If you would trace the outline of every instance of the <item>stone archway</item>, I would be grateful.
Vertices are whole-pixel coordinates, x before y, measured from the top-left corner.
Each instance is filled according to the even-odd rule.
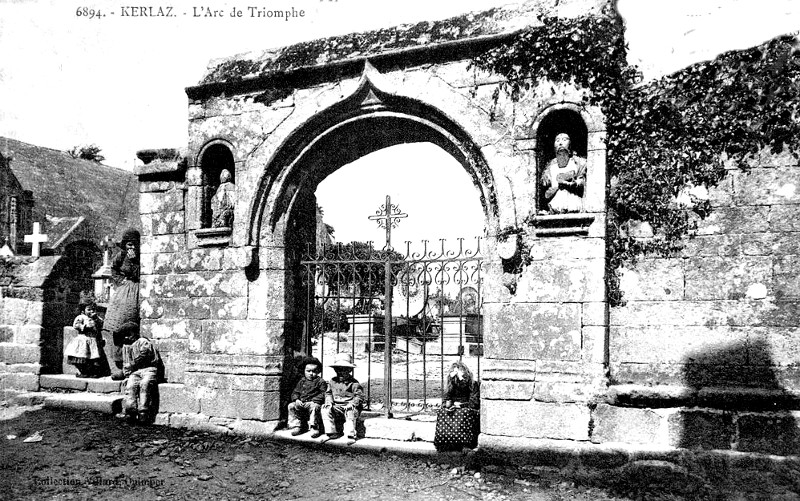
[[[285,354],[284,381],[293,379],[291,357],[305,348],[301,342],[306,314],[300,265],[300,258],[307,244],[314,241],[316,229],[316,200],[314,194],[318,185],[339,168],[375,151],[403,143],[428,142],[440,147],[458,161],[477,189],[484,216],[484,229],[497,229],[498,206],[493,174],[478,145],[462,128],[440,110],[419,100],[391,94],[380,89],[367,74],[371,70],[369,65],[352,95],[315,115],[290,134],[265,167],[251,210],[249,241],[257,250],[266,239],[282,248],[284,266],[283,337]],[[263,254],[256,250],[255,256]]]
[[[261,231],[280,232],[281,221],[285,223],[300,195],[306,190],[313,191],[322,180],[342,166],[369,153],[401,143],[430,142],[450,153],[464,168],[479,192],[487,227],[496,227],[499,210],[493,174],[480,148],[464,129],[438,109],[419,100],[391,94],[378,88],[368,74],[375,72],[367,62],[366,67],[357,89],[351,96],[317,114],[288,136],[266,166],[259,182],[250,212],[248,244],[258,246]],[[268,228],[262,227],[266,221]]]
[[[457,19],[415,30],[402,28],[316,41],[270,51],[241,55],[215,62],[198,85],[189,88],[189,140],[186,162],[165,158],[139,168],[143,204],[159,221],[143,229],[142,313],[144,331],[161,338],[170,382],[179,386],[165,402],[175,402],[175,410],[209,416],[264,421],[280,419],[280,389],[297,329],[293,266],[298,244],[307,239],[299,232],[313,217],[315,186],[342,165],[368,153],[400,143],[429,141],[455,157],[476,187],[484,213],[486,273],[483,295],[484,364],[481,377],[485,407],[482,431],[487,438],[507,436],[585,440],[589,429],[589,402],[602,382],[607,323],[603,282],[605,247],[605,154],[602,113],[584,101],[590,89],[538,81],[514,103],[504,97],[502,78],[474,70],[472,57],[513,38],[521,26],[542,21],[530,12],[507,12],[500,9],[471,20]],[[574,106],[587,123],[587,193],[582,214],[544,215],[537,212],[536,120],[547,111]],[[233,156],[236,184],[236,204],[231,232],[211,239],[201,226],[201,151],[215,141],[226,141]],[[509,416],[539,416],[510,422]]]

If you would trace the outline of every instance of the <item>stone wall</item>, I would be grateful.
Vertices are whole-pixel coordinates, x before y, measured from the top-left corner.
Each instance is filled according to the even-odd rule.
[[[795,417],[800,417],[797,394],[800,390],[800,372],[797,367],[800,351],[800,191],[800,167],[797,160],[787,153],[778,155],[765,151],[748,159],[748,169],[739,169],[729,162],[727,176],[707,194],[714,210],[706,220],[699,221],[698,237],[688,240],[681,255],[670,258],[645,259],[623,273],[622,286],[627,304],[610,310],[610,372],[612,385],[611,404],[636,408],[598,407],[596,416],[607,424],[597,429],[597,441],[618,441],[620,430],[639,428],[641,441],[677,445],[696,444],[701,447],[784,453],[800,453]],[[681,407],[698,407],[690,412]],[[701,189],[695,195],[706,196]]]
[[[268,420],[277,418],[277,400],[269,397],[277,391],[279,370],[282,362],[282,346],[277,326],[247,300],[256,292],[266,291],[269,273],[263,273],[261,279],[251,282],[246,278],[245,267],[250,261],[249,249],[243,246],[228,246],[230,232],[220,240],[199,242],[196,234],[189,230],[199,228],[199,212],[191,212],[200,204],[199,179],[192,178],[192,168],[187,173],[185,159],[170,150],[139,168],[142,229],[142,245],[141,310],[143,335],[155,339],[164,359],[167,379],[171,385],[165,386],[161,401],[164,409],[180,408],[184,412],[201,412],[207,416]]]
[[[90,276],[99,257],[92,246],[75,245],[68,248],[65,256],[17,257],[0,259],[0,389],[38,391],[40,373],[60,373],[62,365],[63,341],[62,331],[65,325],[71,325],[77,313],[80,292],[94,290]]]

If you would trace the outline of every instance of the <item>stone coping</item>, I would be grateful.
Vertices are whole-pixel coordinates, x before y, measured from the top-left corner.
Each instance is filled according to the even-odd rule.
[[[595,220],[596,214],[592,213],[582,213],[572,213],[539,215],[534,217],[532,222],[535,229],[536,236],[580,235],[587,235],[589,231],[589,227]]]
[[[190,100],[202,100],[214,96],[224,94],[228,96],[257,92],[272,88],[284,89],[293,86],[311,86],[338,78],[354,77],[362,73],[366,61],[381,68],[386,67],[408,67],[425,64],[431,61],[444,62],[463,60],[508,40],[519,31],[479,36],[418,46],[383,51],[370,55],[350,55],[340,58],[331,58],[321,57],[325,62],[319,64],[311,62],[295,64],[285,67],[280,64],[274,65],[271,60],[280,58],[267,57],[263,60],[258,56],[242,55],[220,61],[212,61],[211,65],[212,69],[200,84],[185,88],[186,93]],[[236,59],[239,57],[254,57],[254,59]],[[295,51],[294,45],[288,49]]]
[[[232,227],[215,227],[213,228],[203,228],[195,230],[194,234],[197,239],[197,245],[201,247],[224,246],[229,244],[232,231]]]
[[[800,410],[800,396],[785,389],[770,389],[728,386],[722,387],[702,387],[698,388],[676,385],[662,385],[650,386],[630,384],[609,386],[605,397],[605,402],[614,406],[659,408],[678,407],[701,407],[726,410],[743,410],[758,411],[781,410]]]
[[[620,467],[638,461],[662,461],[693,468],[704,463],[717,468],[723,463],[732,468],[771,470],[782,465],[791,464],[800,468],[800,456],[794,455],[783,456],[770,454],[719,449],[689,449],[667,446],[652,446],[615,442],[596,444],[591,442],[517,437],[494,436],[480,434],[478,447],[475,452],[478,460],[485,463],[512,465],[528,465],[533,464],[558,468],[577,467],[610,469]]]
[[[0,286],[27,287],[42,288],[62,256],[40,256],[36,257],[28,256],[16,256],[8,258],[4,257],[0,259]]]
[[[431,53],[424,58],[426,62],[464,56],[455,45],[494,38],[496,43],[527,27],[541,25],[544,17],[557,17],[572,18],[582,16],[606,16],[607,0],[583,1],[579,10],[573,5],[555,0],[530,0],[520,3],[506,2],[490,9],[463,14],[441,20],[425,21],[309,41],[263,51],[256,51],[211,61],[200,84],[186,90],[192,100],[205,87],[216,84],[234,84],[271,74],[284,74],[313,68],[328,67],[355,60],[361,61],[412,52],[426,51]],[[438,52],[434,49],[444,46],[446,50]]]
[[[163,174],[179,172],[186,168],[187,164],[186,152],[184,149],[170,148],[163,148],[159,149],[147,149],[138,151],[137,156],[144,164],[134,166],[134,174],[138,176],[144,176],[154,174]]]
[[[146,166],[155,160],[173,160],[180,157],[180,151],[175,148],[159,148],[157,149],[145,149],[137,151],[136,155]]]

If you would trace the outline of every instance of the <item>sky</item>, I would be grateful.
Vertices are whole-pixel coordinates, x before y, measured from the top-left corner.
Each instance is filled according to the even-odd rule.
[[[427,0],[226,0],[145,2],[157,8],[173,5],[177,19],[122,17],[123,0],[0,0],[0,135],[65,151],[75,145],[95,143],[101,147],[109,165],[132,170],[137,149],[184,146],[187,142],[187,101],[184,88],[198,83],[210,59],[313,39],[411,22],[438,19],[510,3],[496,0],[431,1]],[[409,216],[398,228],[397,238],[433,238],[480,233],[483,225],[476,191],[465,176],[455,180],[456,161],[431,145],[405,145],[367,156],[329,177],[317,191],[329,222],[335,227],[339,240],[365,239],[365,221],[389,193]],[[777,35],[800,31],[800,3],[796,0],[674,0],[670,1],[618,0],[618,8],[626,22],[630,63],[638,65],[649,80],[726,51],[753,46]],[[247,5],[302,10],[306,15],[288,21],[247,17]],[[445,236],[441,229],[405,236],[400,228],[431,219],[433,213],[438,221],[447,221]],[[440,187],[432,193],[423,193],[419,182],[402,187],[417,172],[427,177],[427,184]],[[194,7],[203,6],[222,11],[222,17],[193,17]],[[369,197],[341,197],[343,185],[360,193],[375,193]],[[105,17],[90,18],[78,9],[86,5]],[[229,17],[234,6],[245,10],[243,18]],[[362,204],[341,204],[342,200],[361,200]],[[382,238],[376,227],[372,230],[376,240]],[[326,199],[325,189],[335,194]]]

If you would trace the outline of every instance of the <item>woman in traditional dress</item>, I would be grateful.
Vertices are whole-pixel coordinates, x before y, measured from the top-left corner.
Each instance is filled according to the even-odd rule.
[[[460,450],[464,447],[473,448],[477,446],[477,440],[480,429],[479,419],[480,399],[480,387],[479,382],[475,381],[470,370],[464,363],[459,361],[452,364],[447,380],[447,386],[442,399],[442,406],[437,415],[437,422],[434,440],[434,444],[437,450]]]
[[[127,322],[139,323],[139,295],[140,261],[139,257],[140,237],[139,232],[133,229],[128,229],[123,234],[119,249],[115,254],[112,261],[112,279],[115,285],[114,292],[109,305],[105,319],[104,330],[111,334],[115,346],[113,354],[114,362],[118,370],[114,375],[114,379],[122,379],[122,350],[123,340],[119,329]]]

